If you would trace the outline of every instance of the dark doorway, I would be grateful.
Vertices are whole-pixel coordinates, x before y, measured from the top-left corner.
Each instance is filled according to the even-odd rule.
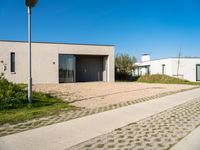
[[[76,55],[76,81],[79,82],[83,82],[98,81],[102,81],[103,79],[103,56],[80,55]]]

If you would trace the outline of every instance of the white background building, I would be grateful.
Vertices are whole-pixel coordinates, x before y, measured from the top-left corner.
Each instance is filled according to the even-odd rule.
[[[137,67],[134,73],[135,76],[149,74],[163,74],[168,75],[173,77],[177,77],[183,79],[184,79],[195,82],[196,81],[200,81],[200,57],[182,57],[178,58],[174,57],[162,59],[152,60],[150,59],[150,55],[146,54],[144,54],[140,63],[136,63]]]

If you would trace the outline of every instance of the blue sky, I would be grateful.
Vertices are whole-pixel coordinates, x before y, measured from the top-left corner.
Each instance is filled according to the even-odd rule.
[[[139,58],[142,53],[150,53],[153,59],[158,58],[174,56],[178,56],[179,51],[181,47],[182,56],[200,56],[200,0],[39,0],[38,5],[33,9],[32,16],[32,32],[33,30],[32,39],[36,41],[57,42],[76,43],[111,44],[116,45],[116,53],[128,53]],[[0,11],[0,40],[27,40],[27,11],[24,0],[1,0]]]

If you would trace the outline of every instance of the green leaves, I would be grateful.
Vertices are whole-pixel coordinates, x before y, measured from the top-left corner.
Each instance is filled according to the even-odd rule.
[[[24,121],[39,117],[46,116],[61,112],[61,111],[65,110],[71,110],[75,108],[76,107],[71,106],[66,102],[65,102],[58,98],[52,97],[50,95],[42,93],[43,92],[33,92],[33,97],[34,101],[32,103],[28,103],[27,96],[27,85],[23,84],[15,84],[6,80],[1,74],[0,76],[0,125],[6,123],[15,123]]]
[[[14,84],[11,82],[10,82],[7,80],[2,76],[0,76],[0,109],[4,109],[5,108],[9,109],[11,108],[18,107],[18,106],[23,104],[23,105],[27,103],[27,94],[26,90],[25,90],[16,84]]]
[[[129,79],[132,75],[132,72],[134,68],[134,65],[136,61],[136,58],[133,56],[131,56],[127,54],[117,54],[115,58],[115,66],[116,78],[122,80],[127,80],[128,77]]]
[[[53,97],[50,96],[50,95],[42,93],[43,92],[33,92],[33,97],[34,101],[30,104],[28,102],[27,97],[27,86],[23,84],[15,84],[11,82],[10,82],[2,76],[0,76],[0,111],[5,110],[17,109],[28,108],[26,107],[32,108],[51,107],[51,106],[56,107],[57,104],[63,106],[68,106],[68,103],[61,100],[57,98]]]

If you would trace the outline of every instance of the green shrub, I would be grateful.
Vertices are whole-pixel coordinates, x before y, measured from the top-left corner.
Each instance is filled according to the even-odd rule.
[[[48,106],[52,105],[56,103],[62,103],[64,102],[60,100],[52,97],[50,95],[39,92],[33,92],[33,101],[30,105],[28,102],[27,95],[27,86],[23,84],[15,84],[11,82],[10,82],[1,75],[0,78],[0,110],[6,109],[10,109],[21,108],[26,106],[31,107],[35,107]]]
[[[27,92],[24,88],[20,88],[22,87],[18,85],[11,82],[10,82],[1,75],[0,76],[0,109],[6,109],[4,108],[8,109],[17,107],[27,104]]]
[[[131,75],[124,73],[117,73],[116,71],[115,76],[115,80],[118,81],[137,81],[139,77],[135,77]]]
[[[1,124],[10,123],[16,123],[21,122],[35,118],[37,118],[51,115],[59,113],[62,111],[69,111],[75,109],[77,109],[73,106],[69,105],[69,103],[62,100],[58,98],[50,96],[50,95],[39,92],[33,92],[33,101],[32,103],[28,103],[27,96],[27,85],[25,84],[15,84],[6,80],[1,74],[0,79],[0,126]]]
[[[133,56],[131,56],[127,54],[117,54],[115,58],[115,78],[116,80],[127,81],[132,81],[135,79],[132,76],[132,72],[134,68],[134,65],[136,61],[136,58]]]

